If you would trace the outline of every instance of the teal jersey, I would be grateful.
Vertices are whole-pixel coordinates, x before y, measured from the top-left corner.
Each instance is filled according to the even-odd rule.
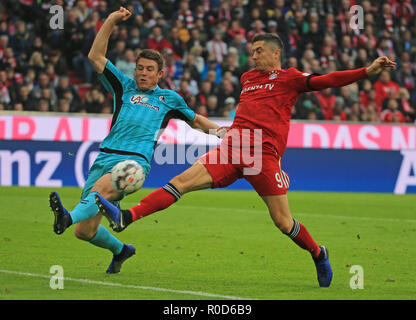
[[[193,110],[189,108],[181,96],[172,90],[162,89],[158,86],[154,89],[146,91],[141,91],[137,86],[135,81],[124,74],[120,71],[108,60],[105,68],[102,74],[98,74],[98,77],[106,89],[113,95],[114,103],[113,115],[110,132],[101,144],[101,149],[106,149],[143,155],[147,160],[150,163],[153,156],[154,148],[159,137],[162,131],[167,125],[170,119],[174,118],[186,121],[190,121],[195,118],[195,114]]]

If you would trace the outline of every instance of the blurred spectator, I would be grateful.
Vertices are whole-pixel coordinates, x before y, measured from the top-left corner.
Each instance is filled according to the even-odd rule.
[[[345,121],[347,120],[347,116],[345,111],[346,107],[344,98],[342,97],[336,97],[335,102],[335,104],[332,111],[332,120],[341,121]]]
[[[385,70],[380,73],[379,78],[374,84],[374,88],[376,92],[376,101],[377,105],[382,105],[382,101],[388,96],[390,90],[393,90],[398,93],[400,88],[398,84],[396,82],[392,81],[390,76],[390,72]]]
[[[45,68],[45,64],[42,56],[40,52],[36,51],[35,51],[30,58],[28,64],[28,66],[32,67],[35,71],[37,77]]]
[[[36,110],[37,100],[33,99],[30,95],[30,91],[28,86],[25,84],[23,84],[19,87],[17,99],[13,102],[16,104],[21,104],[24,111],[32,111]]]
[[[201,85],[201,88],[197,97],[198,101],[198,103],[202,105],[206,105],[207,104],[208,96],[209,96],[214,93],[211,82],[207,80],[204,80]]]
[[[189,90],[188,87],[189,87],[189,83],[188,80],[184,79],[180,80],[179,89],[177,92],[185,101],[188,105],[191,100],[192,95]]]
[[[10,45],[16,55],[17,56],[18,56],[27,51],[31,48],[33,40],[32,37],[29,32],[28,32],[26,23],[22,21],[17,21],[15,25],[16,29],[16,33],[10,38]]]
[[[58,50],[54,50],[49,53],[49,55],[47,63],[53,65],[56,75],[59,76],[65,75],[68,73],[68,69],[66,59],[62,56],[60,51]]]
[[[405,118],[403,114],[399,111],[399,107],[398,103],[396,99],[388,99],[387,105],[387,109],[386,109],[380,114],[381,122],[385,123],[389,123],[393,122],[397,123],[402,122],[400,123],[405,122]]]
[[[1,91],[0,98],[0,102],[3,106],[3,108],[11,103],[11,98],[8,89],[8,85],[7,74],[4,70],[0,70],[0,93]]]
[[[66,113],[70,112],[70,103],[68,99],[62,98],[64,99],[59,99],[58,104],[58,111],[61,112]]]
[[[140,36],[140,29],[137,27],[133,27],[130,32],[127,40],[126,43],[127,48],[134,50],[140,48],[144,48],[146,45]]]
[[[201,47],[205,47],[205,41],[202,41],[201,39],[200,32],[198,28],[195,27],[190,30],[190,36],[189,40],[185,43],[186,49],[186,51],[190,52],[192,49],[193,48],[197,46],[203,48]]]
[[[222,117],[232,120],[234,119],[237,107],[236,106],[236,101],[233,97],[229,97],[225,99],[223,112],[222,113]]]
[[[205,66],[205,61],[203,56],[203,50],[202,46],[198,45],[192,47],[189,53],[194,56],[194,64],[199,74],[202,74],[203,71]]]
[[[224,58],[228,53],[228,47],[226,43],[222,40],[223,36],[223,35],[220,31],[216,31],[213,37],[214,38],[206,43],[209,56],[209,58],[214,60],[218,63],[222,63],[222,62]]]
[[[186,42],[181,39],[180,36],[179,31],[177,27],[172,27],[172,28],[169,35],[168,40],[172,45],[172,49],[174,53],[176,58],[179,59],[184,56],[186,49]]]
[[[133,79],[135,78],[136,58],[132,49],[128,49],[124,51],[124,56],[116,60],[115,63],[116,68],[129,77]]]
[[[40,99],[38,103],[38,107],[37,111],[44,112],[49,112],[50,110],[49,101],[45,99]]]
[[[250,41],[251,41],[254,36],[258,34],[263,34],[265,33],[264,28],[265,30],[265,26],[262,20],[258,19],[256,19],[250,26],[247,33],[247,40]]]
[[[412,91],[416,89],[416,83],[415,76],[412,71],[412,67],[411,62],[406,61],[402,61],[400,71],[399,69],[396,73],[396,77],[398,81],[398,85],[410,91]]]
[[[408,101],[410,100],[410,96],[409,91],[405,88],[401,88],[400,90],[398,99],[402,110],[407,119],[405,119],[409,122],[414,122],[416,118],[416,114],[415,109],[410,105],[412,104]]]
[[[235,36],[240,35],[242,39],[242,41],[246,41],[246,35],[245,37],[246,31],[244,28],[242,28],[239,20],[232,20],[231,25],[227,32],[227,38],[228,42],[232,42],[237,37]]]
[[[108,57],[108,59],[114,63],[118,60],[123,58],[124,56],[124,52],[126,49],[126,42],[122,40],[118,40],[113,48],[109,50]]]
[[[82,102],[77,90],[74,86],[70,84],[70,80],[67,76],[63,76],[58,79],[58,84],[55,90],[56,94],[58,100],[65,98],[69,100],[70,102],[70,112],[74,112],[79,110]]]
[[[207,117],[209,116],[208,111],[206,106],[202,104],[199,104],[196,108],[195,112],[204,116]]]
[[[88,53],[92,45],[95,36],[95,32],[94,27],[89,19],[85,19],[81,21],[83,21],[82,34],[82,38],[80,50],[76,56],[72,59],[72,63],[79,78],[83,79],[86,83],[91,83],[93,75],[93,69],[91,64],[88,59]],[[83,2],[82,0],[77,3],[79,4]]]
[[[163,49],[168,48],[172,50],[172,45],[168,40],[168,39],[163,36],[162,29],[160,26],[154,26],[147,40],[147,44],[149,49],[153,49],[158,51],[162,53]]]
[[[229,80],[224,79],[222,82],[220,87],[219,87],[217,95],[218,99],[218,106],[219,112],[224,109],[225,105],[225,100],[230,97],[234,99],[234,103],[239,95],[240,94],[235,91],[233,83]]]
[[[208,116],[212,117],[216,117],[220,116],[218,105],[218,99],[216,95],[209,95],[207,99],[207,108]]]
[[[361,116],[362,121],[371,122],[379,122],[380,120],[379,113],[378,113],[376,108],[375,105],[371,104],[369,104],[367,108],[366,108],[364,112],[362,112],[362,118]]]
[[[191,96],[196,98],[199,92],[198,81],[193,78],[189,69],[183,69],[182,80],[186,80],[188,83],[188,90]]]
[[[46,87],[40,90],[40,96],[39,100],[42,99],[44,99],[48,101],[50,108],[50,110],[55,111],[57,111],[57,99],[55,93],[54,95],[50,88]]]
[[[323,113],[325,120],[331,120],[334,114],[334,109],[337,98],[335,94],[334,95],[331,88],[328,88],[321,91],[314,92],[318,100],[319,105],[322,113]],[[341,97],[339,98],[343,101]]]
[[[105,99],[104,95],[96,88],[92,88],[86,95],[85,100],[85,109],[87,113],[101,113]]]
[[[187,0],[181,0],[179,5],[179,9],[176,13],[173,18],[173,20],[179,20],[183,22],[184,22],[186,29],[190,29],[194,27],[194,16],[192,12],[189,8],[189,1]]]

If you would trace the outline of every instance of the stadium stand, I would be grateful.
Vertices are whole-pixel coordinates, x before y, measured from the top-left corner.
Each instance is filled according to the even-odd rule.
[[[387,55],[398,63],[397,70],[382,73],[377,79],[368,79],[344,88],[304,94],[293,108],[293,119],[384,122],[415,122],[416,96],[416,27],[415,18],[416,0],[333,0],[253,0],[201,0],[197,1],[147,0],[71,0],[67,1],[3,0],[0,4],[0,110],[53,111],[108,113],[111,108],[111,98],[99,82],[87,58],[93,40],[107,15],[122,5],[134,13],[130,19],[118,25],[109,42],[108,57],[122,72],[131,73],[137,51],[143,48],[153,48],[162,52],[166,59],[166,78],[160,83],[160,87],[173,89],[183,96],[191,108],[204,115],[233,119],[238,104],[241,74],[254,67],[250,55],[250,40],[256,33],[277,32],[285,42],[284,67],[295,67],[305,72],[325,74],[337,70],[353,69],[367,65],[378,56]],[[49,10],[52,5],[61,5],[64,9],[64,28],[53,30],[48,21],[52,15]],[[363,29],[355,29],[350,26],[351,16],[350,7],[359,4],[363,9]]]

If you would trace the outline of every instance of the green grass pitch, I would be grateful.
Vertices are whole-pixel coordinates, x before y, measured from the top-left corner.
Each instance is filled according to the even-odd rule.
[[[416,299],[416,195],[399,196],[388,194],[292,192],[288,194],[293,216],[305,225],[318,243],[327,245],[334,274],[331,288],[318,288],[315,268],[309,253],[299,248],[273,225],[264,204],[254,191],[207,190],[188,194],[170,208],[142,219],[116,235],[122,242],[134,244],[137,250],[136,255],[124,264],[120,274],[112,275],[104,274],[112,255],[107,251],[74,238],[73,226],[60,236],[54,234],[52,228],[53,216],[48,205],[49,188],[21,187],[0,187],[0,299],[80,299],[195,300],[238,298],[275,300],[286,299],[364,299]],[[53,290],[50,286],[50,268],[54,265],[63,266],[65,280],[63,290]],[[67,208],[72,209],[79,200],[80,188],[62,188],[57,190]],[[350,282],[354,274],[349,272],[354,264],[362,267],[364,280],[363,289],[351,289]],[[122,200],[123,209],[133,205],[152,190],[144,189]],[[109,223],[103,218],[104,227]]]

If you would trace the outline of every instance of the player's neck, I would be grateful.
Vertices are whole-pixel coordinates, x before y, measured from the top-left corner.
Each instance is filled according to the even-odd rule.
[[[149,88],[140,88],[138,85],[137,88],[143,92],[145,92],[156,89],[157,87],[157,85],[153,86],[155,87]]]
[[[265,69],[266,70],[260,71],[263,73],[270,73],[274,71],[281,70],[281,64],[279,63],[277,64],[276,64]]]

